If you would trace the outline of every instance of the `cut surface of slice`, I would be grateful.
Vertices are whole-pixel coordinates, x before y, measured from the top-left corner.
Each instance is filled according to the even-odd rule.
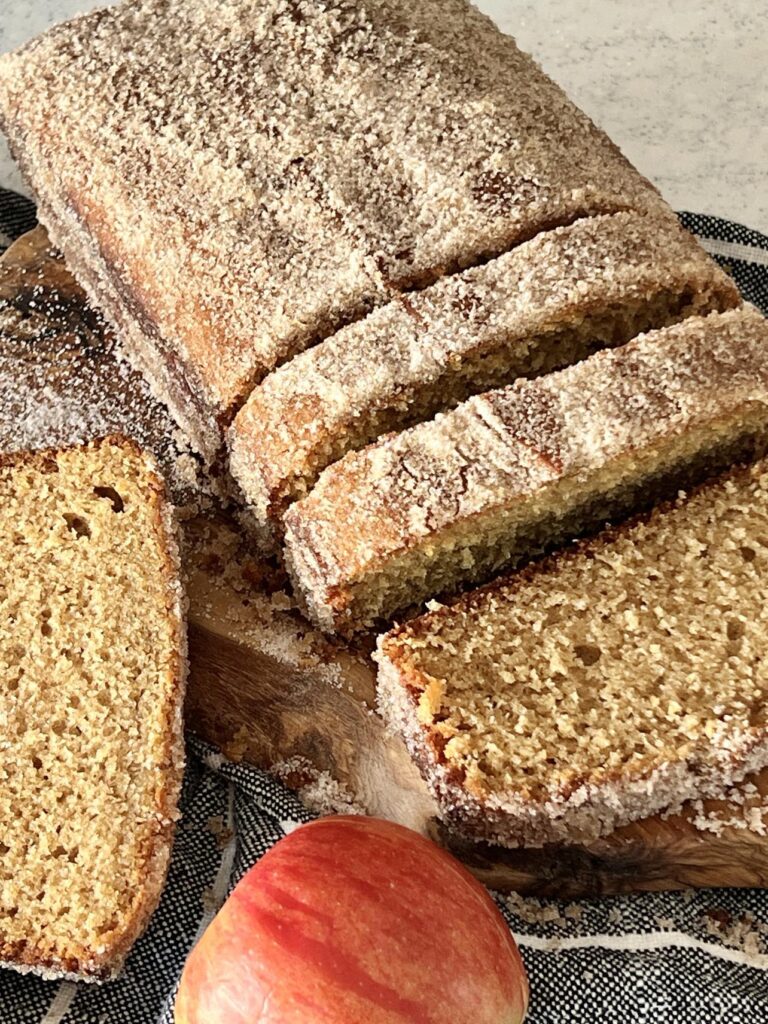
[[[0,757],[0,963],[49,976],[101,979],[116,974],[159,900],[169,860],[183,764],[181,715],[186,663],[185,618],[174,520],[155,461],[130,441],[115,437],[74,448],[0,456],[0,515],[4,548],[0,587],[0,712],[4,726]]]
[[[603,351],[564,370],[474,397],[448,413],[350,454],[324,471],[313,491],[286,511],[285,551],[288,567],[310,617],[325,630],[347,632],[368,627],[413,604],[486,579],[503,568],[532,557],[554,543],[673,494],[678,487],[719,471],[737,459],[763,451],[768,439],[768,323],[753,307],[692,318],[672,327],[642,335],[622,348]]]
[[[768,564],[768,462],[736,470],[647,516],[608,531],[391,631],[379,640],[379,706],[386,719],[403,735],[438,799],[446,819],[470,836],[508,845],[585,841],[689,799],[722,795],[733,782],[768,764],[768,677],[763,650],[768,621],[765,581]]]
[[[409,426],[480,392],[577,362],[600,348],[621,345],[643,331],[663,327],[689,316],[735,307],[740,301],[736,287],[674,218],[622,213],[589,219],[545,233],[486,264],[442,280],[426,290],[401,297],[281,366],[255,388],[230,429],[230,469],[261,535],[281,535],[281,516],[291,502],[305,495],[326,466],[389,431]]]

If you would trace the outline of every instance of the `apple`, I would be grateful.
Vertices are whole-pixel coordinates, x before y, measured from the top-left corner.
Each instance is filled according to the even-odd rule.
[[[175,1005],[175,1024],[518,1024],[525,1017],[529,989],[520,954],[505,922],[485,889],[454,858],[418,833],[381,819],[333,815],[300,827],[277,843],[241,880],[193,950],[184,968]]]

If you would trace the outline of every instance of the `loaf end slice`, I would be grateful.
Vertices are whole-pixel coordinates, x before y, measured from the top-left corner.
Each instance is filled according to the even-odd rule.
[[[283,513],[290,503],[304,496],[326,466],[388,432],[422,421],[476,393],[566,366],[602,348],[622,345],[643,331],[666,326],[689,316],[725,310],[741,304],[736,286],[672,216],[623,213],[587,219],[540,235],[487,264],[444,279],[424,291],[401,297],[300,355],[270,374],[252,393],[229,430],[229,467],[261,535],[281,536]]]
[[[366,628],[420,602],[487,579],[561,541],[674,494],[679,486],[704,479],[741,458],[762,452],[768,439],[768,323],[754,308],[691,318],[678,325],[643,335],[621,348],[602,351],[567,369],[473,397],[454,410],[348,455],[322,473],[314,489],[286,512],[285,552],[289,570],[310,616],[325,630],[347,632]]]
[[[587,841],[692,798],[724,797],[729,786],[768,764],[768,681],[763,654],[768,619],[764,580],[768,569],[768,462],[737,470],[642,518],[604,533],[389,632],[378,641],[378,707],[391,726],[403,736],[437,798],[448,824],[470,837],[508,846]]]
[[[183,767],[182,707],[186,659],[185,611],[174,517],[154,460],[126,438],[112,437],[82,447],[0,456],[0,515],[4,545],[0,592],[0,706],[3,723],[0,798],[0,962],[15,969],[55,977],[102,980],[117,973],[134,941],[143,931],[161,895],[169,860]]]

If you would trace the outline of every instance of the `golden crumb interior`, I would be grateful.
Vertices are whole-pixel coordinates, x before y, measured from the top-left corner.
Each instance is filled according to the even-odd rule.
[[[476,598],[422,620],[384,646],[418,686],[418,718],[444,742],[442,758],[465,776],[467,788],[479,795],[514,792],[535,799],[553,791],[565,791],[585,780],[600,783],[615,777],[642,776],[666,762],[701,756],[739,732],[765,728],[768,717],[768,675],[763,664],[768,621],[765,582],[768,572],[768,468],[765,463],[694,493],[689,500],[573,553],[547,560],[537,570],[479,593]]]
[[[387,561],[386,566],[359,579],[349,586],[349,607],[344,614],[353,627],[360,623],[371,625],[416,602],[457,591],[460,587],[483,582],[505,568],[514,567],[568,539],[602,526],[607,520],[650,507],[656,502],[673,497],[679,488],[696,483],[727,468],[735,461],[764,453],[768,444],[768,409],[759,402],[734,410],[729,416],[689,427],[685,433],[671,433],[654,445],[632,449],[595,470],[575,476],[565,476],[524,501],[491,508],[481,516],[462,520],[442,532],[438,540],[412,546]]]
[[[55,454],[7,459],[0,469],[0,535],[3,545],[0,585],[0,716],[3,722],[0,766],[0,959],[85,972],[110,956],[136,925],[141,904],[158,897],[167,855],[169,816],[174,814],[178,763],[176,711],[181,689],[181,625],[160,482],[139,450],[115,442]]]
[[[662,289],[643,298],[618,304],[604,304],[588,313],[564,318],[561,326],[518,340],[512,345],[502,335],[494,346],[488,345],[470,355],[457,367],[450,367],[431,384],[430,392],[418,398],[425,403],[418,418],[427,419],[442,409],[457,405],[472,395],[503,386],[520,377],[535,377],[576,363],[602,349],[624,345],[641,333],[670,326],[700,311],[720,307],[722,300],[713,290],[695,296],[687,286],[678,290]]]

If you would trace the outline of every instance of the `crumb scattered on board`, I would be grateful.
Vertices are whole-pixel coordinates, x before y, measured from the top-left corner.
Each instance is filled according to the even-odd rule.
[[[222,518],[194,520],[186,525],[184,561],[187,569],[187,585],[194,619],[199,622],[215,623],[217,630],[223,630],[238,642],[252,648],[287,668],[300,672],[310,672],[324,683],[338,687],[343,685],[345,668],[366,657],[334,644],[310,626],[300,614],[288,590],[285,576],[274,560],[255,555],[234,525]]]
[[[367,812],[355,799],[353,795],[327,772],[317,770],[307,759],[296,756],[274,765],[271,772],[296,791],[299,798],[308,810],[318,815],[339,814],[354,814],[363,815]]]

